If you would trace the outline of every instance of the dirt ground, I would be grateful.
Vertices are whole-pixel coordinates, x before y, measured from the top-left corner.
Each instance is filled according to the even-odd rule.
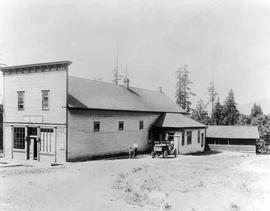
[[[141,156],[135,160],[127,159],[103,160],[75,163],[69,163],[62,166],[52,167],[41,164],[33,164],[18,166],[5,163],[4,159],[0,159],[0,210],[128,210],[186,210],[190,211],[209,210],[269,210],[270,202],[270,156],[228,152],[203,155],[189,155],[166,159],[160,158],[153,159],[149,156]]]

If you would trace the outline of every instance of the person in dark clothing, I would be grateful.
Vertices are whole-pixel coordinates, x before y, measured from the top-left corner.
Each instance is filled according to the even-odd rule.
[[[134,151],[132,147],[130,147],[129,152],[129,158],[133,158],[134,156]]]
[[[138,146],[135,142],[135,144],[133,144],[134,158],[136,158],[138,150]]]

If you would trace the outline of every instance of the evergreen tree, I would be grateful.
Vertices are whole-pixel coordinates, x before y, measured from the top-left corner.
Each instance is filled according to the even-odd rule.
[[[192,111],[191,118],[197,121],[198,121],[203,124],[208,124],[210,120],[209,115],[208,117],[208,113],[206,109],[206,105],[204,103],[202,99],[201,99],[197,102],[196,107],[196,108]]]
[[[224,125],[233,125],[237,124],[239,117],[240,114],[236,106],[237,105],[234,98],[234,94],[232,90],[231,89],[226,99],[222,110],[223,122]]]
[[[210,84],[208,88],[209,101],[211,104],[211,117],[213,120],[214,105],[215,100],[217,95],[217,93],[214,86],[214,82],[212,82],[214,81],[210,82]]]
[[[258,115],[263,115],[263,112],[261,106],[256,104],[257,103],[255,103],[252,108],[251,111],[251,115],[250,113],[251,118],[254,117],[256,117]]]
[[[239,115],[239,119],[237,124],[242,125],[250,125],[251,123],[251,119],[249,115],[241,114]]]
[[[189,78],[189,72],[187,68],[187,65],[184,65],[184,66],[180,68],[176,71],[177,75],[176,95],[176,103],[181,107],[188,112],[190,112],[191,108],[191,104],[192,104],[190,100],[190,95],[196,96],[195,95],[191,90],[190,86],[192,83]]]
[[[260,138],[264,140],[265,142],[270,143],[270,116],[268,115],[258,114],[258,115],[252,118],[251,121],[251,125],[256,126],[258,126],[259,134],[260,134]]]
[[[215,125],[222,125],[223,121],[222,116],[222,105],[220,104],[219,97],[217,101],[215,104],[214,111],[213,109],[212,123]]]

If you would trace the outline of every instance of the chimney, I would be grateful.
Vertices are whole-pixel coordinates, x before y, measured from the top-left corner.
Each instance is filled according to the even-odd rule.
[[[159,92],[163,94],[162,87],[163,86],[159,86],[158,88]]]
[[[129,81],[130,83],[129,78],[125,77],[123,82],[124,82],[125,87],[128,89],[129,89]]]

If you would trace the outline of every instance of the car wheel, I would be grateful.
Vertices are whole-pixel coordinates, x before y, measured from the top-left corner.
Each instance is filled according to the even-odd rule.
[[[168,150],[165,150],[163,154],[163,155],[166,159],[168,156]]]
[[[152,158],[155,158],[155,152],[153,150],[151,153]]]

